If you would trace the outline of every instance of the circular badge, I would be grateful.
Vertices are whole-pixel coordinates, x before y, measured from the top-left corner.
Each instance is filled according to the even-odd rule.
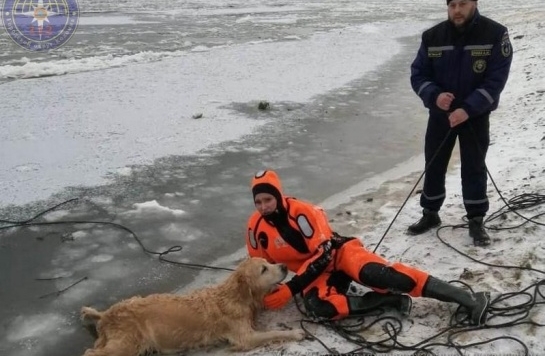
[[[507,57],[511,56],[512,52],[512,45],[511,45],[509,37],[508,32],[505,32],[502,38],[501,47],[502,56]]]
[[[482,73],[485,71],[486,67],[486,61],[482,59],[478,59],[480,60],[476,60],[473,65],[473,69],[475,73]]]
[[[5,0],[2,7],[2,20],[5,30],[13,41],[20,46],[31,51],[44,51],[54,49],[59,47],[66,43],[72,36],[77,28],[79,16],[79,6],[77,0]]]

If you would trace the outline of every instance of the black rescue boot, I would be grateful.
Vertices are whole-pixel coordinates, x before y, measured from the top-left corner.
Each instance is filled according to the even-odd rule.
[[[363,315],[377,309],[387,307],[395,309],[405,316],[409,315],[412,307],[412,300],[410,296],[406,295],[371,292],[368,292],[362,296],[347,296],[348,302],[349,312],[351,316]]]
[[[475,246],[486,246],[490,245],[491,241],[489,236],[484,228],[483,221],[483,216],[477,216],[479,217],[474,217],[470,219],[468,224],[469,228],[469,234],[473,239]]]
[[[468,291],[438,279],[434,277],[430,276],[423,290],[422,296],[424,297],[433,298],[441,301],[458,303],[467,310],[469,319],[472,325],[484,325],[486,321],[487,312],[490,302],[490,294],[487,292],[478,292],[473,294]]]
[[[442,223],[437,211],[431,211],[427,209],[423,209],[423,215],[421,219],[417,222],[409,226],[407,232],[411,235],[418,235],[426,232],[431,229],[440,225]]]

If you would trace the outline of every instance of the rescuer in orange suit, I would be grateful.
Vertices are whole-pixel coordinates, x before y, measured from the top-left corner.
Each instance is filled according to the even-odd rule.
[[[314,317],[326,319],[340,319],[348,316],[361,315],[379,307],[391,307],[405,314],[410,312],[412,301],[410,297],[427,297],[446,302],[455,302],[465,307],[471,324],[480,325],[485,323],[487,309],[489,305],[489,293],[485,292],[473,293],[438,279],[421,270],[399,263],[392,263],[366,249],[358,239],[353,237],[344,237],[332,231],[325,213],[323,209],[311,203],[284,196],[278,175],[272,170],[258,172],[252,179],[251,188],[256,209],[248,220],[246,241],[249,255],[253,257],[262,257],[273,263],[284,263],[295,275],[287,282],[282,284],[264,298],[264,306],[269,309],[276,309],[284,307],[294,295],[302,293],[306,312]],[[350,296],[346,295],[352,280],[373,290],[361,296]]]

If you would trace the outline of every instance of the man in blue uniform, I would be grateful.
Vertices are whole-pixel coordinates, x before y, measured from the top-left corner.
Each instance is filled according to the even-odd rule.
[[[490,245],[490,239],[483,226],[483,219],[489,208],[485,159],[489,142],[489,114],[498,107],[500,95],[507,81],[512,58],[512,49],[506,27],[480,14],[477,8],[477,0],[447,0],[448,19],[425,31],[416,57],[411,66],[411,86],[429,110],[429,117],[425,139],[426,173],[420,203],[423,209],[423,217],[408,228],[408,233],[418,235],[440,225],[441,221],[438,213],[446,196],[445,177],[451,154],[457,137],[460,145],[462,189],[464,206],[467,213],[469,232],[476,246]]]

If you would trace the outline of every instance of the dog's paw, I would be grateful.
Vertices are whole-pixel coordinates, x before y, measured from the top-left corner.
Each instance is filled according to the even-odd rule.
[[[294,340],[300,341],[306,338],[306,333],[304,330],[300,329],[294,329],[293,331],[292,329],[292,333]]]

